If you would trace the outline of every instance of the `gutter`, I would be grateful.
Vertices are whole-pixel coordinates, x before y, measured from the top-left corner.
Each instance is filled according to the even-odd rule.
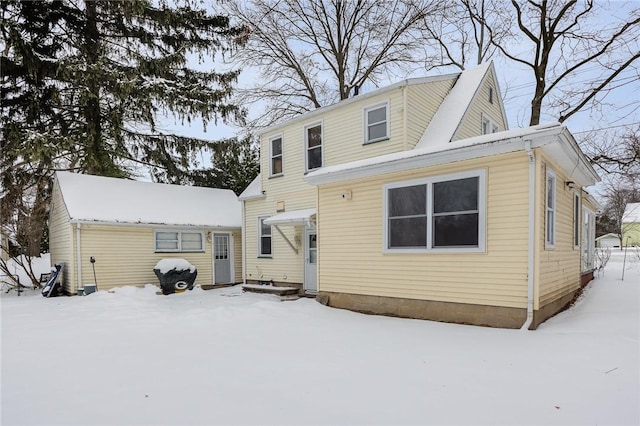
[[[536,165],[535,156],[531,147],[531,140],[524,140],[524,148],[529,157],[529,189],[528,212],[528,262],[527,285],[527,317],[525,323],[522,325],[521,330],[528,330],[533,322],[534,306],[534,278],[535,256],[535,179]]]

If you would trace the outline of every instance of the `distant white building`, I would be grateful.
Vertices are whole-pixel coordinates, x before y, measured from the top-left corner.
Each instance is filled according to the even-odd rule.
[[[601,248],[620,248],[621,244],[620,242],[620,238],[617,234],[609,233],[596,238],[596,247]]]

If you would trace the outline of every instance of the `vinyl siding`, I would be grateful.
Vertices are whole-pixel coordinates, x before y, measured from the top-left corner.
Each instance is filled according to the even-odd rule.
[[[573,190],[566,187],[565,182],[571,180],[563,174],[561,168],[557,166],[547,157],[542,155],[538,172],[538,188],[540,201],[537,205],[537,214],[539,218],[540,228],[537,233],[538,244],[537,255],[539,266],[537,299],[535,310],[578,289],[580,285],[580,274],[581,264],[580,251],[573,248]],[[556,231],[554,248],[550,249],[545,247],[546,211],[546,171],[550,167],[556,174],[556,218],[555,223]]]
[[[57,181],[55,181],[53,191],[51,209],[49,219],[49,248],[51,265],[59,263],[63,263],[62,277],[61,281],[66,292],[70,293],[74,292],[72,285],[75,279],[75,262],[72,239],[73,231],[69,216]]]
[[[515,153],[488,159],[478,159],[439,166],[389,174],[377,177],[320,186],[318,219],[319,239],[319,290],[323,291],[382,296],[524,308],[527,302],[527,230],[526,221],[528,209],[528,156],[524,153]],[[383,253],[383,184],[478,169],[486,169],[487,175],[486,253]],[[346,190],[352,190],[352,200],[343,200],[339,195]]]
[[[485,77],[478,91],[474,97],[457,130],[452,140],[458,140],[478,136],[482,134],[482,118],[483,112],[496,123],[498,127],[498,131],[506,130],[506,123],[501,106],[502,104],[501,93],[499,93],[498,88],[494,83],[493,74],[491,70]],[[489,103],[489,88],[493,87],[493,103]]]
[[[245,238],[246,280],[266,281],[273,280],[277,282],[303,284],[303,267],[304,253],[302,244],[297,244],[296,240],[302,242],[304,229],[300,226],[279,225],[280,229],[292,243],[297,246],[298,254],[294,251],[276,229],[272,226],[272,258],[266,258],[258,257],[258,217],[276,215],[277,201],[285,200],[285,210],[289,211],[316,207],[316,187],[310,187],[306,192],[298,193],[282,193],[274,198],[269,196],[265,199],[245,201]]]
[[[154,266],[162,258],[184,258],[198,269],[196,284],[212,284],[212,249],[211,242],[205,239],[205,251],[196,253],[154,253],[154,228],[122,225],[93,225],[81,224],[82,274],[81,284],[94,283],[93,270],[90,261],[91,256],[96,257],[95,267],[97,282],[100,290],[106,290],[115,287],[130,285],[142,286],[148,284],[158,285],[158,280],[153,271]],[[234,253],[238,253],[235,259],[235,269],[236,279],[240,282],[241,270],[240,236],[238,230],[234,234],[235,244]],[[230,231],[214,230],[217,232],[232,232]]]
[[[232,232],[233,241],[234,265],[234,283],[241,283],[243,279],[242,276],[242,232],[240,230]]]
[[[407,123],[406,138],[406,149],[413,149],[420,139],[437,110],[456,80],[455,77],[448,80],[439,81],[428,84],[409,86],[407,92],[407,106],[406,119]]]

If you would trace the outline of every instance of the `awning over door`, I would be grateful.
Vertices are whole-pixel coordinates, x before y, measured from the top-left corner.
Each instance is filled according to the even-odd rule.
[[[269,218],[264,220],[265,225],[282,225],[303,226],[311,223],[315,218],[316,213],[316,209],[315,208],[311,209],[306,209],[290,211],[274,215]]]

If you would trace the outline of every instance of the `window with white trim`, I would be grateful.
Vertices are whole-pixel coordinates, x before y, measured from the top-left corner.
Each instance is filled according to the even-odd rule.
[[[264,217],[258,217],[258,257],[272,257],[272,237],[271,226],[264,223],[264,220],[268,218],[268,216]]]
[[[322,139],[322,125],[321,123],[305,126],[305,147],[306,155],[305,159],[306,165],[306,171],[310,171],[319,168],[323,166]]]
[[[484,114],[482,114],[482,134],[484,135],[498,132],[498,125],[491,118]]]
[[[545,225],[545,246],[548,248],[553,248],[555,241],[555,234],[556,198],[556,176],[552,169],[547,169],[546,178],[546,191],[545,204],[546,208]]]
[[[580,231],[581,203],[580,196],[578,192],[574,192],[573,197],[574,202],[573,211],[573,243],[574,249],[579,249],[580,245]]]
[[[485,170],[474,171],[386,185],[384,189],[385,205],[385,251],[422,251],[426,250],[467,251],[484,251],[485,239]]]
[[[155,248],[155,252],[200,252],[204,251],[204,241],[203,232],[164,230],[157,230],[154,232]]]
[[[387,101],[382,104],[378,104],[367,107],[364,110],[364,129],[365,133],[364,142],[366,144],[385,140],[389,138],[388,118],[389,114],[389,105]]]
[[[283,174],[283,141],[282,136],[278,136],[270,138],[270,176],[278,176]]]

